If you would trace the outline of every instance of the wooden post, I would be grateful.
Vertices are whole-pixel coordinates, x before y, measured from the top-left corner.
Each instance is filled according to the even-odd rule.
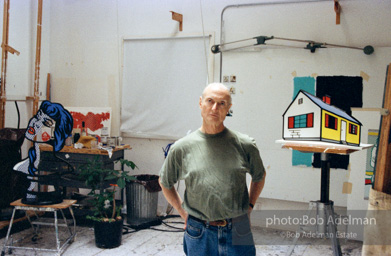
[[[7,49],[5,46],[8,45],[9,22],[9,0],[4,0],[3,21],[3,28],[2,49],[2,54],[1,75],[1,89],[0,96],[1,100],[0,109],[0,129],[4,128],[5,126],[5,115],[6,95],[6,88],[5,90],[6,82],[6,78],[7,58],[8,54]]]
[[[378,146],[377,158],[375,171],[374,190],[388,194],[391,194],[391,130],[390,128],[391,124],[391,114],[386,116],[382,116],[381,120],[380,131],[380,136]],[[391,64],[389,64],[387,70],[385,90],[383,102],[383,108],[391,110]]]
[[[46,100],[50,101],[51,99],[51,84],[50,77],[50,73],[48,73],[47,75],[47,79],[46,94]]]
[[[3,21],[3,35],[1,47],[2,48],[2,52],[1,75],[1,79],[0,84],[1,82],[0,88],[1,86],[0,95],[0,129],[4,128],[5,126],[5,116],[6,94],[6,77],[7,65],[8,53],[19,55],[20,53],[19,52],[8,45],[9,35],[9,15],[10,1],[8,0],[4,0]]]
[[[34,84],[33,108],[33,113],[31,114],[35,115],[36,114],[38,110],[39,96],[39,87],[40,67],[41,43],[42,23],[42,0],[38,0],[38,9],[37,28],[36,49],[35,71]]]

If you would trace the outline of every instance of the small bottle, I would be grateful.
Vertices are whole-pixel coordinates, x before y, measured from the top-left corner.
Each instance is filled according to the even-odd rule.
[[[75,134],[74,132],[73,139],[73,143],[76,144],[80,137],[80,135],[77,131]]]
[[[87,136],[85,125],[85,124],[84,120],[82,123],[82,127],[81,136]]]

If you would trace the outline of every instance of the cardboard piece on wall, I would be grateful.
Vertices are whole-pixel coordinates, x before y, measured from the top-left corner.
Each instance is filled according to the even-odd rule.
[[[352,192],[352,183],[348,182],[344,182],[343,184],[342,193],[345,194],[351,194]]]

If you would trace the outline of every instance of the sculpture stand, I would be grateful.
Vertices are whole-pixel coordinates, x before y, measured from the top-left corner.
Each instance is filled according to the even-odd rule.
[[[372,147],[374,145],[363,144],[359,147],[337,144],[321,142],[305,141],[298,141],[278,140],[277,143],[281,143],[283,144],[282,148],[297,150],[303,152],[321,153],[321,182],[320,201],[312,201],[309,205],[308,215],[309,217],[313,210],[316,210],[317,219],[316,228],[316,234],[320,237],[325,237],[331,240],[334,256],[341,256],[342,254],[340,244],[337,235],[337,229],[335,219],[335,215],[333,203],[329,198],[330,172],[330,166],[329,155],[330,153],[341,154],[348,154],[368,148]],[[295,238],[286,255],[291,255],[300,236],[296,235]],[[298,234],[305,232],[305,226],[300,226],[296,232]]]
[[[320,237],[325,237],[331,239],[334,256],[341,256],[342,254],[340,245],[339,240],[337,237],[337,229],[335,219],[335,214],[333,205],[333,201],[329,201],[329,193],[330,171],[330,166],[329,157],[327,153],[321,153],[321,186],[320,201],[311,201],[309,205],[308,216],[310,216],[313,210],[316,210],[317,221],[316,234]],[[292,245],[290,247],[286,255],[291,255],[300,236],[296,235]],[[301,233],[306,232],[304,226],[300,226],[296,232],[297,233]]]

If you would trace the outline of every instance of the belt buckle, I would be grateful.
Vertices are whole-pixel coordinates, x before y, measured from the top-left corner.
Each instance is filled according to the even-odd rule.
[[[217,225],[216,226],[224,227],[228,224],[227,220],[223,219],[225,220],[221,220],[216,223]]]

